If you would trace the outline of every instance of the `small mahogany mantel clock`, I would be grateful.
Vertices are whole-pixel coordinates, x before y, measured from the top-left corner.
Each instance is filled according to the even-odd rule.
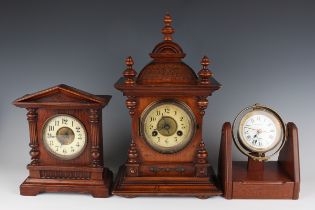
[[[32,196],[42,192],[72,192],[89,193],[96,197],[108,197],[110,193],[109,190],[112,180],[112,172],[103,166],[102,120],[102,108],[106,106],[112,96],[102,95],[96,96],[65,85],[60,85],[32,94],[26,95],[14,101],[14,105],[28,109],[27,118],[29,123],[30,141],[30,149],[31,162],[27,167],[29,171],[29,176],[20,186],[20,194]]]
[[[208,104],[207,97],[220,88],[220,84],[212,77],[213,75],[208,68],[209,61],[206,56],[201,60],[202,67],[197,76],[193,70],[181,60],[185,55],[181,47],[176,43],[172,41],[172,34],[174,30],[171,26],[172,18],[167,14],[164,19],[165,26],[162,30],[165,39],[155,47],[150,55],[153,60],[145,66],[137,77],[136,72],[132,67],[133,61],[131,57],[126,58],[127,69],[123,72],[123,76],[114,86],[127,97],[126,104],[132,119],[132,135],[130,147],[128,151],[128,160],[120,169],[113,190],[113,194],[126,197],[147,196],[192,196],[203,198],[221,194],[221,191],[217,188],[213,171],[207,160],[208,153],[202,138],[202,120]]]

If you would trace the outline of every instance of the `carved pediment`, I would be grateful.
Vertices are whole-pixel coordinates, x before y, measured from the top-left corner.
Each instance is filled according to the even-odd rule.
[[[13,104],[19,107],[26,107],[24,108],[33,107],[50,107],[50,106],[62,108],[65,107],[69,108],[71,107],[80,108],[97,107],[97,106],[101,107],[105,106],[108,102],[112,96],[102,95],[97,96],[83,91],[63,84],[59,85],[55,86],[35,93],[26,95],[22,97],[15,100]]]

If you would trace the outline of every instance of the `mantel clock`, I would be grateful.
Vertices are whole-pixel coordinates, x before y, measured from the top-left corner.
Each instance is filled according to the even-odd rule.
[[[36,195],[42,192],[72,192],[89,193],[96,197],[108,197],[110,193],[110,188],[112,180],[112,172],[103,166],[102,117],[102,108],[106,106],[112,96],[102,95],[96,96],[74,88],[62,84],[36,93],[26,95],[14,101],[14,105],[27,109],[27,119],[29,123],[30,141],[31,152],[30,150],[31,162],[27,167],[29,171],[29,177],[20,185],[20,191],[21,195]]]
[[[181,60],[186,56],[181,47],[172,40],[173,29],[171,25],[172,20],[169,14],[164,17],[165,26],[162,30],[165,39],[157,45],[150,54],[152,61],[144,67],[138,76],[133,67],[133,61],[131,57],[126,58],[127,69],[123,72],[123,76],[114,86],[127,97],[126,104],[132,120],[132,131],[130,147],[128,151],[128,160],[120,169],[113,190],[113,194],[127,197],[146,196],[192,196],[204,198],[222,193],[217,187],[214,174],[211,166],[207,159],[208,154],[202,138],[202,120],[208,104],[207,97],[220,88],[220,84],[213,78],[212,72],[208,69],[209,61],[208,57],[203,57],[201,62],[202,67],[197,76],[193,69]]]

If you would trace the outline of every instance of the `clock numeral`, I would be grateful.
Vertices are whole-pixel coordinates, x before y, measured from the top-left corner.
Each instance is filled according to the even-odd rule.
[[[64,148],[62,152],[65,154],[67,154],[67,150],[65,149]]]
[[[54,145],[54,141],[49,141],[49,145],[52,146]]]
[[[80,147],[80,143],[78,141],[76,145],[78,147]]]
[[[47,138],[54,138],[56,137],[51,134],[52,133],[47,133]]]
[[[157,110],[156,113],[157,116],[160,116],[161,114],[160,110]]]
[[[71,152],[74,152],[75,151],[73,147],[71,146],[70,150],[71,148]]]
[[[151,117],[150,120],[150,122],[152,122],[156,121],[156,117]]]
[[[170,112],[170,108],[166,108],[164,109],[165,113],[169,114]]]
[[[63,118],[62,120],[62,124],[63,124],[67,125],[68,121],[68,119]]]
[[[71,121],[71,125],[73,128],[74,123],[75,122]]]
[[[158,135],[157,140],[157,142],[160,142],[160,137]]]
[[[179,141],[178,140],[176,136],[174,138],[175,142]]]
[[[50,131],[54,131],[54,126],[49,126],[48,129]]]
[[[154,126],[151,124],[150,123],[149,129],[153,129]]]
[[[59,126],[59,121],[55,121],[55,126]]]
[[[80,133],[81,128],[77,126],[76,128],[76,132],[79,133]]]
[[[164,140],[167,145],[169,143],[168,140],[168,139],[166,139]]]
[[[175,115],[177,115],[177,111],[175,109],[174,114]]]
[[[183,121],[184,117],[182,115],[180,118],[180,121]]]
[[[56,149],[55,150],[57,153],[59,150],[59,146],[55,146]]]

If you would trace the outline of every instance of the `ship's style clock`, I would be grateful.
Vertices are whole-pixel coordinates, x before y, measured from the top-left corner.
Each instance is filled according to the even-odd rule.
[[[207,160],[208,154],[202,139],[202,120],[208,104],[207,97],[220,88],[220,84],[216,81],[208,67],[209,61],[206,56],[201,60],[202,68],[197,75],[193,70],[181,60],[186,56],[180,46],[171,40],[174,30],[171,25],[171,17],[167,14],[164,19],[165,26],[162,30],[165,39],[155,47],[150,55],[153,60],[136,76],[136,71],[132,68],[133,60],[129,56],[126,61],[127,68],[123,73],[124,77],[119,80],[114,86],[127,96],[126,105],[132,120],[132,131],[130,147],[128,151],[128,160],[120,169],[113,190],[113,194],[127,197],[144,196],[192,196],[203,198],[221,194],[221,191],[217,188],[213,171]]]
[[[298,199],[300,187],[300,174],[299,161],[298,138],[297,128],[294,123],[290,122],[286,125],[278,113],[269,107],[260,104],[256,104],[245,108],[237,115],[232,125],[227,121],[223,126],[222,131],[218,171],[225,198],[230,199],[234,198],[239,199]],[[240,152],[248,156],[248,161],[233,161],[232,156],[232,138]],[[275,157],[276,161],[272,160],[271,157]],[[274,156],[279,153],[278,158]]]
[[[110,99],[110,96],[101,95],[99,96],[93,95],[66,85],[59,85],[54,87],[24,96],[14,101],[14,105],[28,109],[27,118],[29,123],[31,155],[32,162],[28,165],[29,174],[28,178],[20,185],[20,193],[23,195],[35,195],[42,192],[72,192],[89,193],[96,197],[108,197],[110,194],[110,188],[112,180],[112,172],[103,166],[102,120],[102,108],[106,106]]]

